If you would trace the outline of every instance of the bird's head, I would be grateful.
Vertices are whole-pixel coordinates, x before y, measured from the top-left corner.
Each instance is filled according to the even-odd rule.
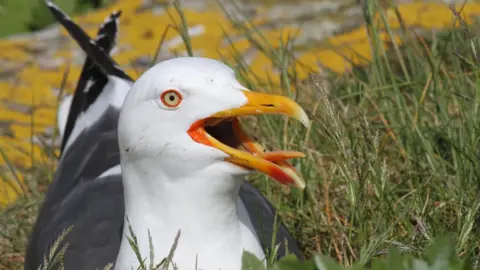
[[[303,188],[305,184],[300,174],[284,160],[304,155],[298,152],[264,152],[261,146],[250,138],[241,128],[238,117],[250,115],[269,114],[280,114],[293,117],[308,126],[309,120],[303,109],[295,102],[285,97],[249,91],[236,80],[233,70],[220,62],[210,59],[195,57],[185,57],[168,60],[156,65],[144,73],[134,84],[123,104],[119,125],[119,141],[123,157],[132,162],[148,159],[156,161],[156,166],[160,166],[163,172],[175,178],[188,178],[189,174],[205,170],[228,175],[239,175],[254,171],[260,171],[283,183]]]

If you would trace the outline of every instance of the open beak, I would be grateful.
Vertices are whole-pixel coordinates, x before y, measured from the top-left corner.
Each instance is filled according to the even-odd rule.
[[[270,176],[279,182],[286,185],[292,185],[301,189],[305,188],[305,183],[301,175],[285,160],[298,157],[304,157],[304,153],[291,151],[281,151],[265,152],[262,146],[253,140],[245,133],[240,124],[238,117],[250,115],[269,114],[279,114],[295,118],[308,127],[310,122],[304,110],[295,102],[288,98],[281,96],[255,92],[244,90],[243,92],[247,99],[247,103],[243,106],[216,113],[209,117],[196,122],[191,126],[188,132],[192,139],[198,142],[218,149],[229,155],[225,160],[242,167],[262,172]]]

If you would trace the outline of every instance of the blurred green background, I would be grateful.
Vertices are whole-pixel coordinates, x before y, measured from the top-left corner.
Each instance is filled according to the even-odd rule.
[[[54,20],[51,14],[46,7],[43,0],[0,0],[0,37],[4,37],[9,35],[37,30],[42,28],[54,22]],[[54,2],[70,15],[82,13],[92,9],[98,8],[106,4],[110,0],[57,0]]]

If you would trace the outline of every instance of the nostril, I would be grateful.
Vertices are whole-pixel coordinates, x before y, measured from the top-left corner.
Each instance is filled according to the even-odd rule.
[[[262,104],[259,106],[268,107],[276,107],[272,104]]]

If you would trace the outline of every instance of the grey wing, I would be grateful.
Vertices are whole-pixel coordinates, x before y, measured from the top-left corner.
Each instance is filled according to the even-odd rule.
[[[43,257],[50,252],[50,247],[64,230],[73,225],[72,229],[61,244],[68,244],[64,259],[65,269],[101,269],[110,262],[114,263],[120,244],[124,216],[123,187],[120,174],[100,177],[102,173],[120,162],[117,142],[116,125],[119,111],[115,108],[111,108],[104,113],[98,122],[82,133],[66,151],[58,168],[53,182],[50,186],[30,237],[26,255],[24,269],[35,270],[43,263]]]
[[[272,204],[260,193],[261,192],[249,183],[245,181],[240,190],[240,197],[248,213],[253,226],[254,227],[262,245],[263,249],[269,252],[273,249],[272,245],[272,241],[274,234],[274,229],[276,225],[275,245],[279,245],[279,248],[277,252],[277,260],[288,254],[293,254],[300,259],[304,259],[304,257],[297,242],[281,221],[279,217],[276,218],[277,224],[275,224],[275,215],[276,211]]]

